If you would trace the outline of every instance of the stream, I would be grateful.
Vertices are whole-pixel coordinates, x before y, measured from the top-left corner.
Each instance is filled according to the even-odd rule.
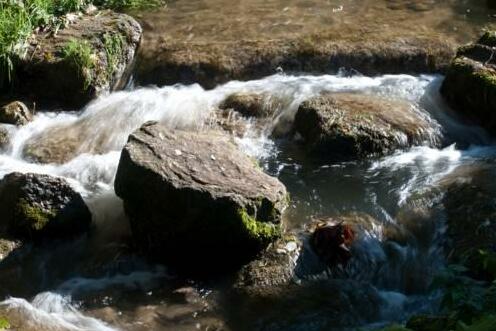
[[[52,242],[41,247],[24,247],[0,265],[0,295],[6,298],[0,305],[0,310],[7,310],[13,322],[24,320],[25,330],[179,330],[229,328],[236,330],[347,330],[353,327],[378,327],[389,321],[402,321],[413,313],[435,311],[440,295],[428,285],[443,265],[443,219],[417,218],[409,198],[428,189],[463,165],[489,162],[496,157],[496,149],[482,129],[462,124],[445,106],[438,91],[443,76],[390,75],[373,77],[339,75],[293,76],[282,73],[259,80],[243,82],[233,81],[212,90],[205,90],[198,85],[133,88],[101,97],[79,112],[69,113],[39,112],[32,123],[14,130],[12,144],[7,152],[0,155],[0,176],[14,171],[44,173],[66,178],[85,198],[93,214],[95,226],[91,234],[70,242]],[[242,150],[258,159],[265,171],[279,178],[286,186],[293,200],[286,216],[289,227],[299,232],[313,216],[370,215],[366,229],[354,249],[355,258],[344,275],[318,271],[303,276],[310,284],[304,294],[287,295],[268,303],[250,299],[238,302],[226,295],[222,282],[208,281],[200,282],[178,278],[165,266],[150,264],[132,253],[129,242],[129,229],[120,201],[113,192],[113,181],[121,150],[129,134],[147,120],[159,121],[172,128],[207,130],[212,125],[209,119],[221,101],[233,92],[265,92],[284,100],[284,106],[260,129],[245,120],[248,130],[236,140]],[[339,91],[363,93],[410,101],[430,123],[431,134],[444,142],[439,149],[423,146],[418,146],[383,157],[354,162],[323,163],[303,156],[292,139],[272,139],[269,133],[281,121],[291,119],[304,99],[320,93]],[[69,136],[77,132],[79,144],[76,157],[60,165],[31,163],[21,156],[25,145],[45,134],[63,134]],[[316,306],[312,300],[323,295],[345,297],[346,311],[332,315],[326,306]],[[379,315],[368,317],[363,311],[369,295],[375,299],[370,304],[380,304]]]
[[[93,215],[93,227],[89,234],[71,241],[50,241],[41,246],[23,245],[0,264],[0,317],[4,315],[20,330],[80,331],[141,330],[174,331],[193,330],[274,331],[309,330],[374,330],[394,322],[405,322],[412,314],[437,312],[442,293],[431,286],[434,278],[446,264],[444,248],[446,227],[442,208],[429,198],[429,192],[468,166],[493,164],[496,160],[496,145],[485,131],[460,119],[446,106],[439,92],[443,75],[387,75],[368,77],[348,71],[317,75],[286,73],[279,67],[278,73],[257,80],[229,82],[209,90],[198,85],[144,86],[131,82],[125,90],[98,97],[82,109],[70,112],[38,111],[33,121],[22,127],[8,126],[12,139],[7,149],[0,153],[0,178],[11,172],[31,172],[63,177],[83,196]],[[319,269],[303,253],[301,270],[297,270],[296,289],[266,298],[232,296],[224,279],[198,281],[180,277],[167,266],[151,263],[135,252],[121,200],[114,193],[113,185],[121,151],[131,133],[147,121],[159,121],[168,127],[189,130],[208,130],[217,127],[215,116],[222,101],[232,93],[265,93],[283,101],[271,118],[260,123],[250,119],[237,119],[246,130],[234,138],[240,149],[257,160],[265,172],[280,179],[290,193],[291,203],[284,216],[287,228],[303,235],[308,224],[315,218],[344,217],[360,224],[362,231],[352,249],[353,257],[348,267],[338,271]],[[322,27],[339,33],[343,40],[356,35],[384,34],[384,39],[415,34],[440,35],[457,42],[469,41],[488,20],[482,1],[322,1],[322,5],[309,0],[291,1],[183,1],[170,1],[166,9],[138,14],[146,32],[141,52],[156,49],[160,43],[233,44],[241,35],[246,40],[283,38],[318,32]],[[417,146],[382,157],[370,157],[360,161],[326,162],[305,156],[296,136],[279,136],[271,134],[291,123],[300,104],[305,100],[325,92],[352,92],[408,101],[429,124],[429,135],[436,146]],[[25,155],[30,146],[42,147],[53,155],[71,155],[58,163],[39,164]]]

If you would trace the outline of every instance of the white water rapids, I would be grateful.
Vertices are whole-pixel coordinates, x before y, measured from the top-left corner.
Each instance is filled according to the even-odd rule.
[[[415,105],[418,110],[432,125],[433,134],[443,135],[449,142],[442,150],[424,146],[418,146],[369,163],[364,174],[371,180],[385,172],[409,171],[409,175],[389,192],[398,205],[404,203],[412,192],[426,187],[450,173],[459,166],[489,157],[496,157],[496,146],[473,146],[460,150],[455,143],[468,145],[488,143],[488,139],[482,130],[461,124],[445,108],[437,91],[443,77],[435,76],[388,75],[373,78],[360,76],[347,77],[339,75],[307,76],[291,76],[280,74],[261,79],[245,82],[231,82],[211,90],[205,90],[198,85],[185,86],[145,87],[113,93],[95,100],[79,112],[69,113],[38,112],[31,123],[20,128],[10,127],[11,143],[6,152],[0,154],[0,178],[13,171],[42,173],[66,178],[86,198],[98,228],[121,217],[123,212],[120,203],[113,193],[113,182],[121,150],[130,134],[146,121],[159,121],[172,128],[181,128],[199,130],[208,126],[208,119],[226,97],[235,92],[263,92],[285,100],[285,107],[278,112],[266,126],[271,127],[281,121],[292,118],[301,102],[325,91],[337,92],[341,91],[366,93],[407,100]],[[70,301],[75,291],[94,291],[116,283],[144,287],[155,278],[164,276],[163,271],[156,273],[134,273],[94,279],[74,278],[62,280],[54,289],[40,293],[33,298],[7,298],[0,306],[28,321],[35,330],[72,330],[83,331],[96,330],[107,331],[115,328],[94,318],[86,316],[78,308],[78,304]],[[23,158],[23,151],[27,142],[60,127],[75,127],[80,128],[78,132],[82,154],[63,164],[39,164],[30,162]],[[297,170],[299,166],[278,159],[279,147],[264,131],[257,135],[249,131],[238,140],[240,147],[248,153],[260,159],[277,163],[273,175],[293,168]],[[383,295],[404,302],[404,297],[397,292],[384,291]],[[324,165],[314,171],[336,167],[346,167],[346,165]],[[316,200],[322,199],[322,195],[314,194]],[[288,184],[288,189],[298,184],[296,179],[294,185]],[[307,209],[302,214],[311,214]],[[100,154],[92,154],[97,149]]]

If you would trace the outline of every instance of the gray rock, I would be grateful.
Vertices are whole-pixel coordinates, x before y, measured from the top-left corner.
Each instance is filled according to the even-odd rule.
[[[396,149],[423,144],[436,145],[439,139],[436,129],[425,119],[414,110],[413,106],[405,102],[391,100],[377,96],[347,93],[324,94],[308,100],[301,104],[295,117],[295,129],[303,138],[310,153],[325,158],[358,158],[370,155],[383,155]]]
[[[18,101],[14,101],[0,108],[0,123],[18,125],[22,125],[26,124],[32,120],[32,116],[31,112],[24,103]]]
[[[74,191],[64,179],[51,177],[47,175],[12,173],[5,176],[0,182],[0,218],[0,233],[7,233],[15,237],[33,239],[38,239],[46,237],[62,237],[76,235],[88,230],[91,220],[91,214],[80,194]]]
[[[263,173],[253,160],[238,150],[229,137],[215,132],[192,132],[171,130],[156,123],[147,123],[130,136],[121,156],[115,182],[115,191],[124,201],[125,211],[130,220],[134,237],[140,247],[156,259],[193,268],[200,273],[199,265],[211,268],[213,264],[222,267],[238,265],[253,257],[270,243],[280,237],[282,225],[281,215],[288,203],[288,197],[284,185],[274,178]]]

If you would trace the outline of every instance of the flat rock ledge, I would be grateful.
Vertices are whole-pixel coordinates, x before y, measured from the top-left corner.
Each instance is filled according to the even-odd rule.
[[[100,11],[93,15],[72,15],[67,26],[59,31],[55,36],[51,33],[40,32],[32,36],[26,56],[18,61],[16,68],[16,76],[14,82],[14,94],[19,95],[36,102],[40,106],[68,108],[79,108],[99,95],[110,91],[122,89],[126,84],[130,76],[134,64],[135,54],[140,43],[142,30],[138,22],[130,16],[110,11]],[[89,52],[89,62],[83,66],[75,64],[74,58],[66,55],[66,51],[71,43],[84,44]]]
[[[137,246],[152,258],[198,273],[213,273],[217,267],[221,269],[242,265],[282,235],[282,213],[288,203],[288,195],[283,184],[276,179],[265,174],[258,166],[255,161],[238,150],[230,137],[216,132],[194,132],[171,130],[157,123],[149,122],[131,135],[121,155],[115,182],[115,193],[123,199],[125,211],[130,221],[132,230]]]
[[[198,83],[207,88],[211,88],[231,80],[245,80],[256,79],[275,74],[279,68],[287,72],[334,73],[343,68],[370,75],[408,73],[412,74],[444,72],[455,54],[456,45],[440,38],[415,38],[409,37],[386,40],[380,38],[364,41],[358,35],[355,40],[339,40],[331,33],[321,33],[291,40],[269,41],[255,41],[241,40],[235,43],[223,43],[213,44],[178,42],[162,42],[158,39],[145,40],[140,51],[140,59],[137,66],[136,79],[140,84],[168,85],[178,83]]]

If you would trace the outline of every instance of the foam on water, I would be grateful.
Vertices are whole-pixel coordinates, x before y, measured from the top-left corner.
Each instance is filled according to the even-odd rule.
[[[283,118],[292,119],[301,101],[325,91],[351,91],[384,95],[389,97],[406,99],[418,104],[432,82],[439,80],[436,76],[387,75],[373,78],[360,76],[346,77],[332,75],[314,76],[290,76],[279,74],[262,79],[245,82],[233,81],[212,90],[205,90],[198,85],[185,86],[181,85],[168,86],[160,88],[150,87],[118,92],[103,96],[92,102],[81,113],[38,113],[32,123],[15,130],[9,152],[0,155],[0,177],[13,171],[44,173],[68,178],[77,189],[86,195],[98,191],[99,187],[111,187],[118,162],[118,156],[130,133],[147,121],[159,121],[172,128],[204,129],[208,127],[208,119],[219,103],[229,95],[236,92],[267,92],[286,101],[285,105],[268,125],[273,125]],[[50,135],[53,129],[61,127],[69,129],[76,127],[82,151],[98,150],[103,155],[88,155],[83,153],[67,163],[60,165],[40,165],[23,160],[22,151],[29,139],[38,139],[41,134]],[[238,140],[240,146],[249,154],[260,158],[267,157],[273,150],[271,141],[265,136],[255,135],[250,132]]]
[[[279,122],[292,121],[301,101],[324,92],[359,92],[410,101],[418,113],[430,123],[434,136],[444,130],[453,135],[463,127],[455,120],[444,115],[442,102],[438,96],[437,89],[442,78],[438,76],[387,75],[373,78],[360,76],[347,77],[339,75],[305,76],[291,76],[279,74],[262,79],[244,82],[233,81],[212,90],[206,90],[198,85],[183,86],[149,87],[113,93],[95,100],[79,113],[38,113],[33,122],[19,128],[9,127],[13,134],[12,143],[8,151],[0,155],[0,178],[13,171],[42,173],[66,178],[74,188],[83,194],[93,214],[94,222],[99,229],[102,243],[120,232],[115,230],[123,219],[122,202],[113,194],[113,183],[121,151],[129,135],[147,121],[158,121],[172,128],[203,130],[210,128],[212,115],[223,100],[232,93],[245,92],[267,93],[284,101],[282,106],[266,124],[265,130],[248,129],[244,136],[234,139],[243,151],[259,159],[275,159],[277,175],[292,166],[291,172],[298,173],[302,166],[277,159],[279,151],[276,143],[268,135]],[[159,279],[167,276],[164,269],[152,271],[137,271],[98,278],[78,277],[66,280],[53,291],[40,293],[31,302],[21,298],[10,298],[0,303],[0,307],[5,307],[23,320],[33,323],[33,329],[46,330],[115,330],[102,322],[82,314],[71,300],[72,296],[116,286],[127,288],[152,286]],[[475,147],[459,151],[454,144],[443,149],[436,149],[424,146],[414,147],[407,151],[399,152],[374,162],[366,172],[372,179],[384,172],[409,171],[396,193],[401,204],[413,192],[452,172],[460,164],[496,155],[496,147]],[[355,279],[369,281],[378,275],[388,274],[399,279],[404,265],[418,256],[416,247],[391,247],[398,255],[397,264],[388,264],[388,257],[382,244],[383,224],[374,224],[356,247],[360,252],[362,267],[348,274]],[[30,140],[40,139],[55,132],[75,132],[80,144],[77,155],[71,160],[62,164],[36,164],[23,159],[23,150]],[[398,292],[385,290],[382,297],[391,304],[384,307],[384,314],[390,316],[404,310],[395,308],[395,304],[404,307],[411,299]],[[393,224],[394,218],[376,201],[376,192],[369,192],[367,198],[383,211],[384,217]],[[470,133],[469,141],[485,141],[486,137],[476,127]],[[318,171],[346,170],[347,164],[322,166]],[[319,204],[321,197],[314,187],[309,197]],[[364,264],[370,266],[370,273],[362,273]]]
[[[86,316],[79,311],[77,306],[71,303],[70,299],[59,294],[48,292],[39,293],[31,302],[21,298],[10,298],[0,303],[0,308],[5,307],[14,323],[17,320],[22,321],[24,328],[29,330],[46,331],[114,331],[119,330],[109,326],[103,322],[91,317]]]

